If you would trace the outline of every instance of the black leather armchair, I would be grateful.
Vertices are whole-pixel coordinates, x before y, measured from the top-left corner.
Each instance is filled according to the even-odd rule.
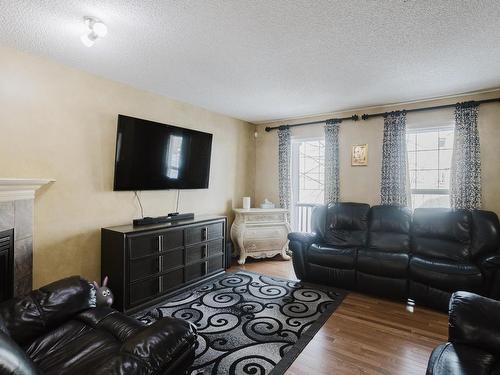
[[[449,342],[440,345],[434,349],[430,357],[427,370],[427,375],[475,375],[500,374],[500,302],[468,292],[456,292],[451,296],[449,314]]]
[[[188,322],[173,318],[164,318],[149,326],[143,324],[108,307],[95,307],[95,288],[87,281],[78,277],[70,277],[53,283],[32,292],[27,296],[0,303],[0,374],[44,375],[115,374],[184,374],[194,362],[194,347],[196,340],[196,332]]]

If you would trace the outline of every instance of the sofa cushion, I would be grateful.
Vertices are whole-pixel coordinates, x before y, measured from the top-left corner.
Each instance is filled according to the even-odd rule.
[[[109,308],[102,307],[85,311],[74,318],[34,341],[25,351],[35,364],[42,370],[45,375],[114,374],[156,374],[168,364],[183,356],[185,352],[192,350],[196,337],[191,325],[187,322],[173,318],[163,318],[149,326]]]
[[[472,225],[470,212],[466,210],[459,210],[435,208],[419,208],[414,211],[412,227],[412,237],[411,241],[412,249],[412,253],[430,258],[444,259],[454,261],[469,261],[471,253],[470,251],[471,245],[471,229]]]
[[[91,373],[101,366],[118,352],[121,344],[113,335],[104,330],[95,330],[90,326],[79,320],[70,320],[53,331],[35,340],[27,349],[27,353],[36,364],[46,375],[59,374],[76,374]]]
[[[370,207],[368,204],[356,203],[337,203],[328,206],[326,220],[326,230],[324,238],[325,242],[335,247],[362,247],[366,244],[368,224],[368,216]]]
[[[411,212],[408,208],[395,206],[382,205],[372,207],[370,210],[369,222],[368,247],[379,251],[390,252],[400,252],[409,253],[410,236]]]
[[[370,249],[358,249],[357,265],[357,269],[362,272],[373,275],[396,278],[404,278],[408,277],[409,254],[403,253],[393,253],[382,251],[378,251]]]
[[[417,256],[413,256],[410,261],[410,279],[447,291],[465,290],[470,291],[480,291],[483,285],[483,275],[477,266],[471,263],[463,262],[457,262],[427,258]]]
[[[357,248],[342,248],[334,247],[328,244],[312,244],[309,248],[307,256],[308,262],[320,265],[326,267],[346,269],[354,269],[357,255]]]

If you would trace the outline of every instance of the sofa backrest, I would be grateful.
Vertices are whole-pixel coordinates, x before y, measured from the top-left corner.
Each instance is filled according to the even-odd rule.
[[[472,257],[475,258],[488,254],[494,253],[499,251],[500,243],[500,225],[498,216],[494,212],[481,210],[472,210],[472,245],[471,249]]]
[[[433,208],[418,208],[414,210],[411,234],[411,250],[414,255],[420,255],[432,258],[438,258],[456,261],[468,261],[471,257],[471,242],[472,220],[470,211],[459,209]]]
[[[370,207],[368,204],[358,203],[336,203],[328,206],[326,210],[326,222],[324,239],[326,243],[334,246],[343,247],[361,247],[366,245],[368,225],[368,219]]]
[[[316,206],[312,209],[311,220],[311,228],[312,232],[317,234],[319,238],[325,239],[326,228],[327,205],[320,205]]]
[[[404,253],[408,253],[410,249],[410,240],[411,212],[408,208],[395,206],[383,205],[374,206],[370,209],[369,222],[368,247],[378,251]]]

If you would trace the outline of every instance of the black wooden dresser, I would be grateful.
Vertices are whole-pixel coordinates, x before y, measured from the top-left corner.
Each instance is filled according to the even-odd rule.
[[[115,297],[114,308],[127,313],[132,313],[158,302],[166,296],[224,271],[225,250],[227,227],[227,218],[222,216],[199,216],[194,219],[164,224],[135,227],[131,225],[102,228],[101,247],[101,277],[109,276],[109,285]]]

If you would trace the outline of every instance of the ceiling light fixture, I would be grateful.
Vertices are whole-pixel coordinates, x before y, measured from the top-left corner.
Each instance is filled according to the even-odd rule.
[[[105,37],[107,33],[107,26],[103,22],[91,17],[84,17],[84,22],[88,30],[87,30],[85,34],[80,37],[81,41],[86,47],[90,47],[94,45],[96,40],[100,37]]]

